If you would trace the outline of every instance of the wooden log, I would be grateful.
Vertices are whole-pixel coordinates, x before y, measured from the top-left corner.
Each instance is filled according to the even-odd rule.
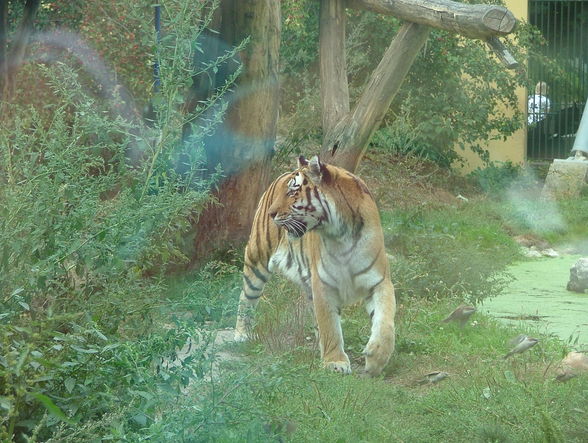
[[[458,33],[470,38],[487,39],[492,36],[506,35],[512,32],[515,28],[517,21],[513,14],[505,7],[495,5],[475,4],[466,4],[448,0],[347,0],[347,7],[371,10],[379,13],[393,15],[404,20]]]
[[[345,27],[346,17],[344,0],[322,0],[320,8],[320,22],[319,43],[320,65],[320,82],[322,113],[322,123],[324,134],[329,131],[342,119],[349,113],[349,96],[345,50]]]
[[[492,49],[502,63],[509,69],[515,69],[519,67],[519,64],[506,47],[496,36],[491,36],[486,41],[487,45]]]
[[[427,26],[414,23],[404,23],[388,48],[378,66],[372,73],[370,79],[352,112],[338,122],[334,129],[325,135],[321,153],[323,159],[352,171],[356,169],[373,133],[380,125],[392,101],[399,89],[414,60],[428,38],[431,28]]]

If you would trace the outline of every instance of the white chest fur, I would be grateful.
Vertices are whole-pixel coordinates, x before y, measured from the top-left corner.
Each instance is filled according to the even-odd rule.
[[[269,264],[270,271],[283,273],[287,278],[303,287],[306,291],[310,293],[312,275],[320,279],[323,284],[334,290],[334,296],[338,298],[337,304],[341,306],[352,304],[368,296],[370,288],[374,287],[383,277],[381,270],[374,265],[380,254],[384,253],[384,250],[371,250],[369,236],[365,235],[358,239],[346,239],[328,240],[317,235],[313,239],[318,243],[312,247],[319,247],[320,253],[313,254],[308,250],[312,246],[300,240],[292,240],[285,238],[273,255]]]

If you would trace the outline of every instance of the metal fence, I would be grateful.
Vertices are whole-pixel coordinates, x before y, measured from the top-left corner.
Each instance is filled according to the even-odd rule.
[[[529,76],[534,85],[529,92],[528,113],[527,157],[531,160],[551,160],[555,158],[565,158],[569,156],[588,93],[588,25],[588,0],[529,0],[529,22],[541,31],[546,42],[541,47],[540,54],[532,56],[529,61]]]

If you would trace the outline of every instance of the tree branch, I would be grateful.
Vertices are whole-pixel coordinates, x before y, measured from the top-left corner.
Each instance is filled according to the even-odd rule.
[[[347,7],[365,9],[384,14],[393,15],[404,20],[458,33],[470,38],[487,39],[492,36],[506,35],[512,32],[516,25],[517,21],[513,14],[505,7],[494,5],[485,5],[481,4],[475,5],[460,3],[449,0],[347,0]]]
[[[431,28],[427,26],[414,23],[404,23],[386,51],[379,64],[372,74],[369,81],[360,97],[351,114],[339,121],[335,128],[325,135],[321,154],[324,159],[351,171],[355,171],[367,146],[371,136],[381,123],[390,105],[420,50],[428,38]]]
[[[519,65],[519,64],[506,47],[496,36],[492,36],[487,39],[486,42],[489,48],[492,49],[497,56],[505,66],[509,69],[516,69]]]

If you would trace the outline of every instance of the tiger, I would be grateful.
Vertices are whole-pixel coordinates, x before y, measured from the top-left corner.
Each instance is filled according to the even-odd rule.
[[[365,373],[370,376],[378,376],[389,361],[395,346],[395,323],[396,303],[378,210],[372,195],[366,185],[360,178],[344,169],[320,161],[318,155],[308,159],[300,155],[297,169],[279,176],[263,194],[258,205],[244,256],[243,278],[234,337],[236,341],[247,341],[252,327],[252,314],[272,273],[279,272],[300,286],[312,301],[322,363],[329,370],[345,374],[352,373],[350,359],[345,352],[341,324],[342,307],[362,301],[371,319],[371,334],[363,352],[365,359]]]

